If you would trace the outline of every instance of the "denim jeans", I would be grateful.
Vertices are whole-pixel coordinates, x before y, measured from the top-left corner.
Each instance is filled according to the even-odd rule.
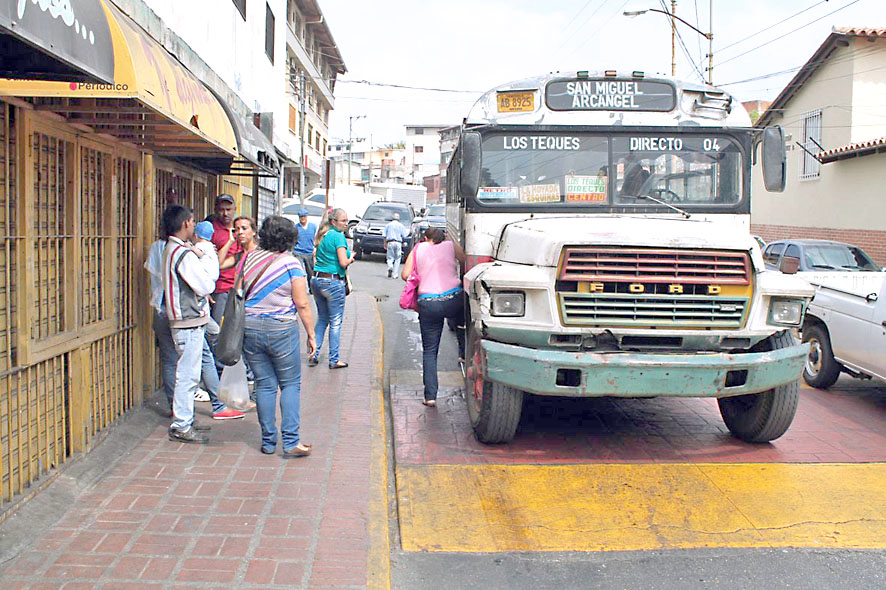
[[[387,241],[386,257],[387,267],[394,277],[398,277],[402,254],[402,243],[398,241]]]
[[[308,289],[310,293],[311,287],[310,281],[313,275],[313,254],[300,254],[296,253],[295,255],[297,259],[301,262],[305,272],[308,284]]]
[[[275,449],[277,442],[276,413],[276,400],[278,387],[280,391],[281,426],[283,449],[289,451],[299,443],[300,377],[299,325],[295,319],[277,319],[270,317],[247,316],[245,322],[243,353],[244,357],[252,367],[255,374],[255,387],[257,412],[262,434],[262,447],[267,450]]]
[[[173,400],[173,411],[174,417],[171,427],[178,430],[187,430],[193,422],[194,416],[194,397],[201,378],[202,354],[205,342],[205,327],[200,327],[181,329],[171,329],[172,337],[178,357],[175,375],[175,382]]]
[[[174,392],[178,356],[166,313],[154,311],[153,328],[159,349],[161,366],[161,374],[167,399],[171,408],[173,408]],[[204,387],[209,395],[213,413],[224,411],[227,407],[218,397],[219,376],[216,370],[216,364],[208,343],[205,343],[202,350],[201,367],[201,375]]]
[[[437,299],[419,299],[418,304],[419,320],[423,351],[423,371],[424,399],[429,400],[435,400],[438,392],[437,361],[439,346],[445,319],[456,326],[456,335],[458,343],[459,356],[464,359],[465,349],[464,303],[464,293],[460,291],[452,297]]]
[[[343,280],[315,276],[312,280],[312,289],[317,307],[317,320],[315,326],[315,331],[317,342],[317,351],[315,358],[319,355],[327,325],[329,328],[329,367],[339,363],[339,352],[342,321],[346,295],[345,284]]]

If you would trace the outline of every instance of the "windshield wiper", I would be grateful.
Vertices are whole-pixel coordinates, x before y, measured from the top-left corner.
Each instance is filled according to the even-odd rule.
[[[649,195],[637,195],[636,198],[641,199],[648,199],[654,202],[667,207],[681,214],[687,219],[691,218],[690,214],[685,211],[662,200],[656,198]]]
[[[811,264],[810,266],[814,268],[820,268],[833,270],[837,270],[836,267],[830,266],[831,265],[817,264]]]

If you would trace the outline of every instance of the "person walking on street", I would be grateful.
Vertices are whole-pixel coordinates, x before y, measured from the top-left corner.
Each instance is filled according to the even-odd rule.
[[[309,293],[311,292],[310,282],[313,275],[314,265],[314,241],[317,231],[315,224],[308,222],[308,217],[309,211],[303,208],[298,211],[299,222],[296,226],[297,236],[294,252],[296,257],[301,262],[306,274],[308,283]]]
[[[168,433],[169,439],[189,443],[208,443],[208,438],[200,431],[209,430],[194,423],[194,398],[201,376],[201,360],[205,339],[205,327],[209,319],[209,314],[207,298],[215,287],[215,282],[199,259],[203,256],[202,251],[188,243],[193,239],[195,223],[192,212],[184,206],[174,205],[167,208],[163,215],[163,225],[167,240],[164,252],[163,277],[165,306],[178,358],[176,368],[173,398],[173,420]]]
[[[431,227],[424,232],[424,239],[410,253],[403,267],[401,277],[407,281],[415,266],[419,277],[418,294],[418,310],[423,352],[424,405],[435,407],[438,390],[437,357],[445,318],[456,328],[459,356],[462,360],[465,354],[464,295],[460,280],[459,263],[465,263],[465,254],[460,245],[448,240],[441,229]]]
[[[385,227],[383,232],[384,240],[384,246],[386,251],[387,271],[387,277],[397,277],[402,257],[403,244],[408,235],[408,231],[400,221],[400,217],[399,213],[394,213],[393,218]]]
[[[347,367],[349,363],[339,360],[340,335],[346,296],[346,270],[355,260],[343,232],[348,228],[348,214],[342,209],[334,209],[330,214],[328,222],[322,225],[315,238],[316,252],[312,290],[317,307],[317,348],[313,355],[309,357],[308,366],[316,366],[319,362],[318,358],[327,326],[329,330],[329,369],[338,369]]]
[[[259,248],[247,253],[238,266],[238,272],[242,271],[247,291],[245,303],[244,357],[255,373],[258,418],[261,428],[261,451],[265,454],[274,454],[277,443],[276,412],[277,391],[280,390],[281,430],[284,457],[308,456],[311,452],[311,445],[300,442],[299,427],[300,397],[300,363],[298,318],[302,323],[306,336],[306,349],[309,356],[314,354],[316,347],[313,319],[306,289],[306,277],[301,265],[291,252],[295,241],[296,234],[295,223],[281,216],[269,216],[263,223],[259,232]]]

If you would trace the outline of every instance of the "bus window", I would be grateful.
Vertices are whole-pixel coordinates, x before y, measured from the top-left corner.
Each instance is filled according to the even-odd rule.
[[[483,142],[483,163],[477,200],[485,205],[599,205],[608,203],[608,138],[593,135],[573,134],[528,133],[487,136]]]
[[[613,138],[613,156],[615,167],[615,204],[647,206],[651,204],[646,195],[681,206],[690,205],[734,205],[740,201],[742,190],[741,174],[742,158],[737,144],[725,137],[679,136],[619,136]]]

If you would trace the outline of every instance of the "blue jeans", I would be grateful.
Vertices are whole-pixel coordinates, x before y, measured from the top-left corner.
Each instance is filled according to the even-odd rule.
[[[401,262],[403,243],[398,241],[388,241],[386,252],[386,261],[388,270],[391,271],[393,277],[398,277],[399,273],[399,269]]]
[[[172,336],[178,357],[175,375],[175,382],[173,400],[173,411],[174,417],[171,428],[183,431],[190,429],[194,419],[194,397],[200,381],[202,364],[202,353],[205,341],[205,330],[203,326],[192,328],[171,330]]]
[[[464,359],[465,341],[464,310],[464,293],[460,291],[451,297],[438,299],[419,299],[418,304],[419,320],[423,351],[423,371],[424,399],[429,400],[435,400],[438,392],[437,361],[440,340],[443,331],[444,319],[448,319],[450,323],[456,326],[456,335],[458,343],[459,356]]]
[[[283,447],[287,452],[299,443],[300,377],[299,326],[295,319],[277,319],[270,317],[247,316],[245,322],[243,353],[245,359],[254,370],[257,412],[262,434],[262,448],[269,450],[275,449],[277,442],[276,413],[276,399],[278,387],[280,391],[281,428]]]
[[[317,351],[314,358],[319,356],[327,326],[329,327],[329,367],[339,363],[339,352],[342,321],[346,297],[345,284],[343,280],[315,276],[312,280],[312,290],[317,307],[317,320],[315,326],[315,333],[317,341]]]
[[[173,408],[176,371],[178,356],[166,313],[154,311],[153,328],[159,349],[161,366],[161,374],[167,399],[171,408]],[[201,365],[201,374],[204,386],[209,395],[213,413],[224,411],[228,408],[217,396],[219,381],[215,360],[208,343],[203,346]]]

